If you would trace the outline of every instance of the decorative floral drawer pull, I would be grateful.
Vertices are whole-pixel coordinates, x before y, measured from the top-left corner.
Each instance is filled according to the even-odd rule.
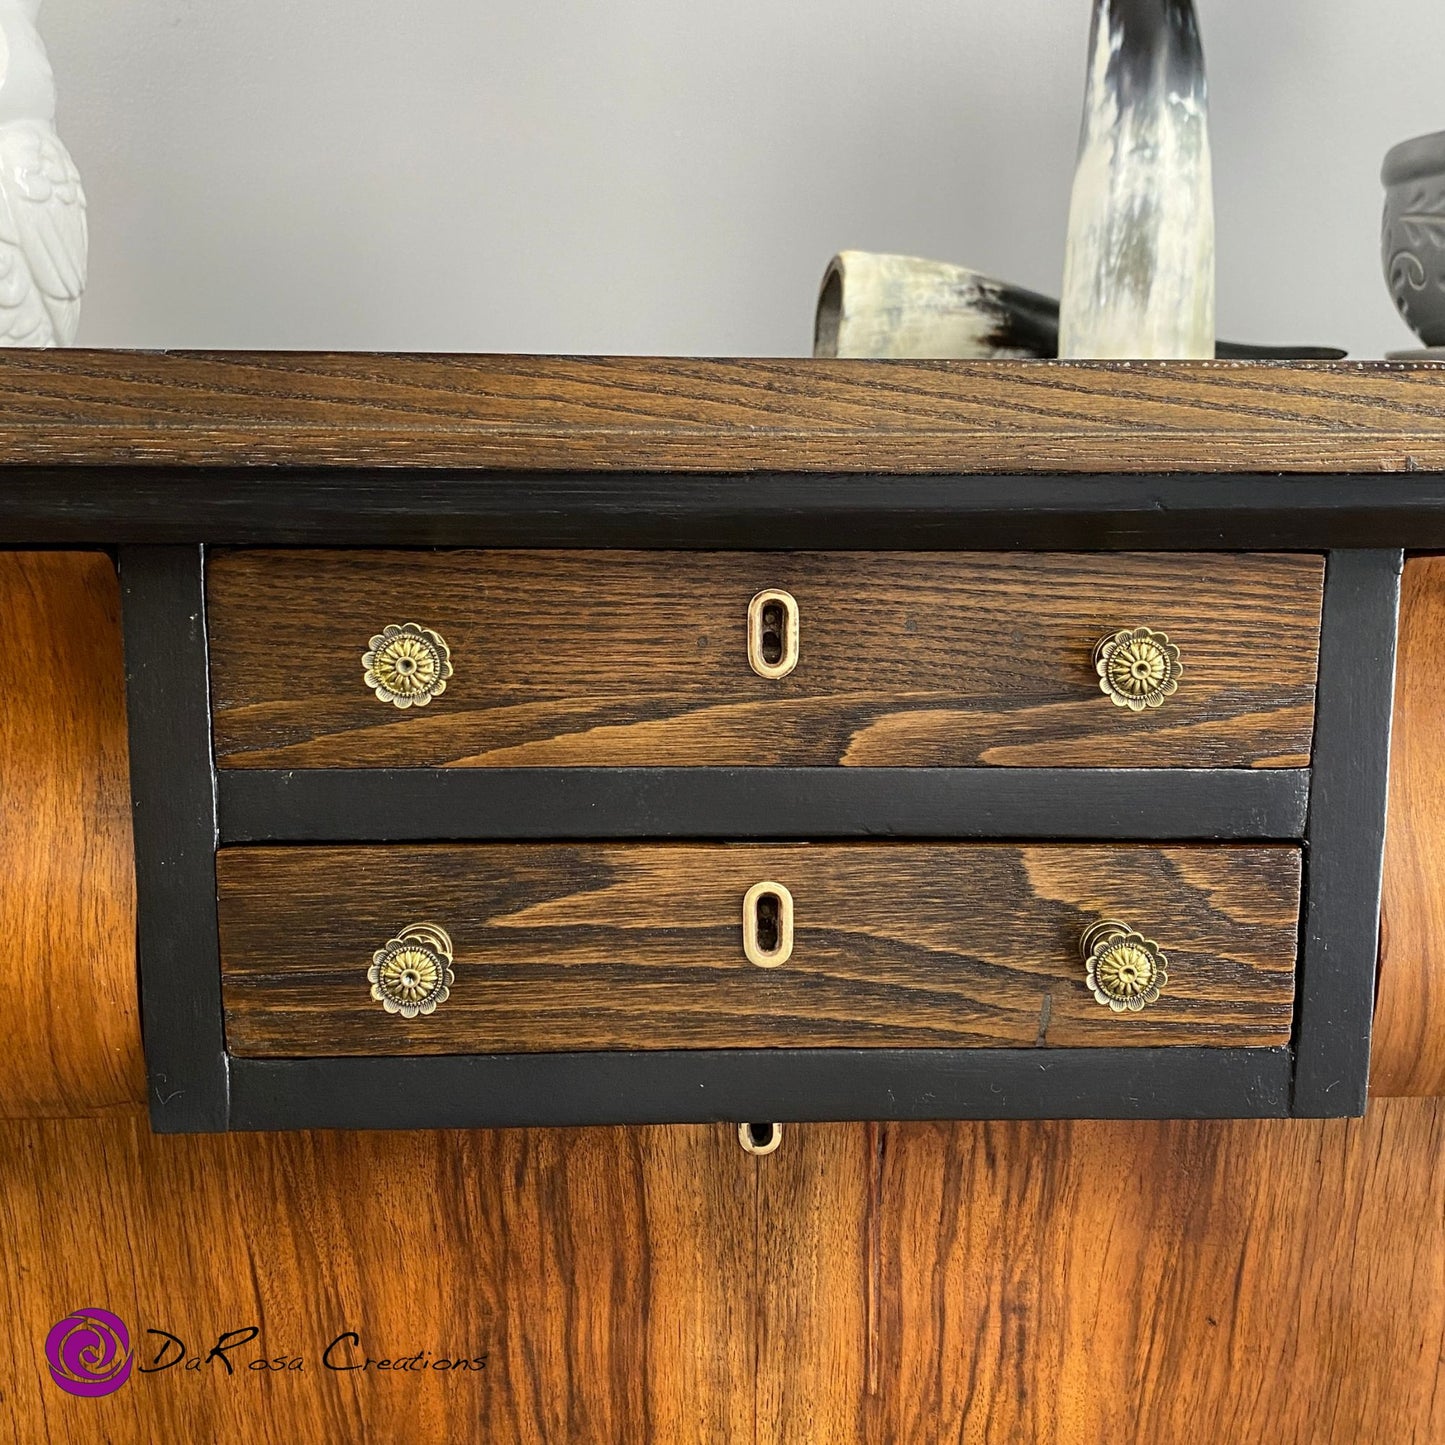
[[[1166,634],[1142,626],[1118,631],[1100,640],[1094,650],[1094,660],[1102,691],[1118,706],[1137,711],[1161,706],[1165,698],[1177,692],[1183,670],[1179,647],[1171,642]]]
[[[374,954],[367,976],[371,984],[371,995],[389,1013],[408,1019],[430,1014],[449,997],[450,987],[454,981],[452,941],[446,931],[434,924],[422,923],[407,927]]]
[[[437,632],[409,622],[401,625],[391,624],[369,639],[369,650],[362,655],[365,685],[374,691],[376,698],[402,709],[424,706],[445,691],[447,681],[453,674],[449,647]]]
[[[1167,959],[1157,944],[1117,920],[1105,920],[1092,925],[1083,935],[1079,949],[1085,962],[1087,983],[1096,1001],[1117,1013],[1137,1012],[1158,999],[1168,980]]]

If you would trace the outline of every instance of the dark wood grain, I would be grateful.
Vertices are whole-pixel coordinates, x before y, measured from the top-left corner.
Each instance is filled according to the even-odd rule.
[[[1380,960],[1370,1083],[1371,1093],[1382,1095],[1445,1095],[1445,708],[1441,704],[1441,680],[1445,670],[1445,556],[1409,558],[1402,579],[1388,813],[1384,866]]]
[[[0,368],[0,449],[9,464],[454,467],[941,472],[1206,471],[1404,471],[1445,468],[1445,373],[1430,364],[1165,362],[911,362],[262,353],[128,353],[71,351],[12,353]]]
[[[207,579],[217,760],[224,767],[703,765],[1298,766],[1308,763],[1323,569],[1312,555],[1089,554],[241,551],[213,558]],[[1180,643],[1186,670],[1179,692],[1157,710],[1130,714],[1100,693],[1091,650],[1105,633],[1144,623]],[[427,707],[397,710],[363,685],[361,656],[374,632],[410,620],[438,631],[448,642],[456,675]],[[748,667],[745,626],[749,598],[765,587],[784,587],[799,600],[802,658],[792,676],[771,682]]]
[[[759,1175],[760,1324],[757,1440],[778,1445],[811,1438],[865,1442],[1029,1441],[1036,1445],[1089,1445],[1118,1440],[1190,1445],[1200,1441],[1268,1441],[1283,1445],[1355,1445],[1364,1440],[1430,1445],[1445,1435],[1440,1363],[1445,1345],[1445,1104],[1432,1100],[1377,1100],[1364,1120],[1278,1123],[829,1125],[790,1129]]]
[[[119,623],[119,590],[112,560],[100,553],[0,553],[0,637],[4,638],[7,683],[0,691],[0,925],[12,963],[8,984],[0,988],[0,1117],[89,1115],[132,1104],[145,1093],[134,963],[135,909]]]
[[[227,1046],[238,1055],[280,1056],[764,1047],[1279,1045],[1290,1038],[1300,853],[1285,846],[739,845],[496,845],[462,847],[236,848],[218,854]],[[365,967],[400,927],[425,920],[441,923],[456,946],[456,984],[436,1014],[407,1022],[370,999]],[[1094,1002],[1077,947],[1086,926],[1102,917],[1120,917],[1159,941],[1171,960],[1166,995],[1140,1013],[1120,1016]],[[791,960],[775,970],[749,965],[741,948],[741,901],[749,886],[764,879],[784,884],[796,900],[795,944]]]

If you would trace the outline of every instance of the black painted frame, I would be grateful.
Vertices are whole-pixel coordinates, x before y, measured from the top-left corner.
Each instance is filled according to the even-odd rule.
[[[202,548],[196,545],[121,548],[140,918],[138,945],[153,1127],[159,1132],[316,1127],[462,1127],[774,1119],[994,1117],[1250,1117],[1360,1113],[1365,1104],[1401,550],[1338,551],[1328,554],[1313,760],[1311,770],[889,769],[685,769],[216,771],[211,753]],[[1305,892],[1294,1042],[1292,1049],[738,1050],[260,1060],[225,1055],[213,856],[218,843],[545,837],[1054,837],[1116,839],[1301,839],[1305,846]],[[1049,517],[1031,517],[1019,496],[1009,545],[1048,547],[1060,540]],[[552,546],[573,540],[571,517],[553,515],[553,530],[527,534]],[[1173,544],[1196,550],[1210,542],[1190,522]],[[644,539],[688,546],[696,534],[658,536],[632,516]],[[736,539],[757,546],[757,520],[737,523]],[[867,478],[876,492],[911,479]],[[847,530],[826,533],[826,545],[846,546]]]
[[[1310,775],[1307,769],[1198,769],[725,767],[529,768],[217,770],[221,843],[567,840],[688,837],[697,839],[1012,838],[1195,840],[1295,840],[1305,835]]]
[[[1377,963],[1400,579],[1404,555],[1398,550],[1332,552],[1328,558],[1321,637],[1301,941],[1296,1001],[1296,1066],[1292,1110],[1298,1116],[1358,1116],[1365,1111]]]
[[[0,482],[0,546],[192,544],[198,545],[663,547],[667,548],[997,550],[1325,550],[1363,548],[1445,549],[1445,472],[1354,474],[970,474],[586,472],[391,468],[183,467],[5,467]]]
[[[217,839],[202,551],[201,547],[123,548],[119,554],[137,897],[137,935],[142,1033],[147,1068],[149,1113],[155,1132],[217,1131],[229,1127],[229,1061],[224,1042],[216,900],[215,852]]]

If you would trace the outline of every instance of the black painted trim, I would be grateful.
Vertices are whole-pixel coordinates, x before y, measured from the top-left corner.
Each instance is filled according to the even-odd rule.
[[[151,543],[712,548],[1170,550],[1249,549],[1316,550],[1345,547],[1445,548],[1445,472],[1346,474],[977,475],[592,473],[393,469],[18,467],[0,470],[0,545]]]
[[[990,1117],[1187,1117],[1357,1114],[1364,1108],[1376,953],[1400,550],[1331,552],[1326,580],[1312,785],[1299,770],[918,770],[774,769],[231,771],[218,783],[212,764],[200,546],[121,548],[143,1001],[153,1127],[162,1132],[268,1127],[501,1125],[747,1119]],[[1307,866],[1294,1050],[1263,1050],[720,1051],[409,1059],[226,1060],[214,905],[218,786],[223,789],[227,841],[384,841],[423,837],[786,836],[1296,838],[1304,826]],[[726,523],[755,546],[771,515],[752,492],[752,509]],[[618,522],[631,546],[652,535],[630,495]],[[1099,533],[1069,533],[1069,547],[1115,545],[1117,516]],[[1013,517],[1037,547],[1060,516]],[[862,512],[811,545],[847,545]],[[688,512],[687,541],[695,543],[718,518]],[[1196,528],[1178,545],[1224,545]],[[791,521],[763,541],[787,546]],[[958,543],[925,529],[923,546]],[[552,525],[516,502],[528,525]]]
[[[1310,783],[1306,769],[1122,770],[988,768],[756,768],[219,770],[220,839],[223,843],[630,838],[980,838],[1296,839],[1303,836]]]
[[[1307,828],[1306,888],[1297,1002],[1297,1060],[1292,1112],[1309,1117],[1358,1116],[1366,1105],[1377,955],[1397,622],[1402,552],[1388,550],[1333,552],[1328,559],[1324,597],[1314,748],[1314,776]]]
[[[684,1051],[232,1061],[232,1128],[440,1128],[707,1122],[759,1119],[779,1122],[872,1119],[1009,1118],[1179,1118],[1276,1117],[1288,1113],[1290,1053],[1282,1049],[1215,1049],[1187,1047],[1122,1049],[822,1050]]]
[[[199,547],[122,548],[120,561],[137,899],[141,1018],[148,1073],[148,1099],[152,1126],[158,1133],[225,1130],[229,1109],[217,931],[215,862],[216,825],[201,551]]]

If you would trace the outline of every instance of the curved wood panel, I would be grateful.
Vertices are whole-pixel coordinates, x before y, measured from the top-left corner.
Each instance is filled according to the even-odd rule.
[[[745,1155],[733,1126],[600,1130],[152,1137],[141,1118],[0,1124],[0,1377],[7,1383],[0,1437],[18,1442],[311,1441],[669,1442],[678,1445],[1027,1441],[1037,1445],[1242,1441],[1313,1445],[1438,1441],[1445,1433],[1439,1362],[1445,1343],[1445,1102],[1389,1099],[1353,1121],[788,1126],[774,1155]],[[222,1330],[261,1330],[233,1350],[234,1376],[218,1362],[139,1375],[105,1399],[72,1399],[49,1381],[42,1351],[47,1330],[66,1312],[93,1305],[120,1315],[149,1366],[169,1329],[202,1359]],[[484,1371],[328,1371],[319,1356],[342,1330],[358,1331],[363,1358],[488,1356]],[[252,1361],[301,1356],[303,1369],[256,1374]]]
[[[1445,1095],[1445,556],[1411,558],[1405,566],[1402,582],[1389,798],[1382,895],[1381,954],[1371,1059],[1371,1093],[1378,1095]]]
[[[0,811],[0,934],[6,941],[12,971],[0,991],[0,1117],[86,1115],[145,1098],[135,963],[134,888],[117,578],[111,560],[102,554],[0,552],[0,637],[4,637],[5,685],[0,690],[0,750],[4,780]]]
[[[1333,472],[1445,470],[1445,371],[1433,364],[1168,362],[726,360],[272,353],[132,353],[66,351],[11,352],[0,361],[0,448],[9,464],[454,467],[537,469],[855,472]]]
[[[807,1440],[867,1442],[1033,1442],[1037,1445],[1097,1445],[1104,1440],[1180,1445],[1227,1441],[1309,1445],[1445,1439],[1440,1363],[1445,1344],[1445,1102],[1387,1099],[1361,1120],[1115,1124],[1072,1123],[791,1126],[759,1177],[760,1316],[757,1441],[775,1445]]]
[[[21,1445],[91,1441],[146,1445],[159,1441],[334,1442],[578,1442],[746,1442],[753,1437],[754,1304],[751,1283],[756,1161],[739,1148],[735,1127],[154,1137],[140,1118],[0,1124],[0,1379],[5,1383],[0,1438]],[[105,1308],[127,1323],[139,1367],[117,1392],[100,1399],[71,1398],[50,1381],[42,1348],[51,1325],[71,1310]],[[153,1370],[178,1350],[153,1330],[172,1333],[201,1364]],[[205,1357],[225,1331],[238,1331],[226,1365]],[[261,1372],[255,1362],[280,1359],[302,1365]]]

